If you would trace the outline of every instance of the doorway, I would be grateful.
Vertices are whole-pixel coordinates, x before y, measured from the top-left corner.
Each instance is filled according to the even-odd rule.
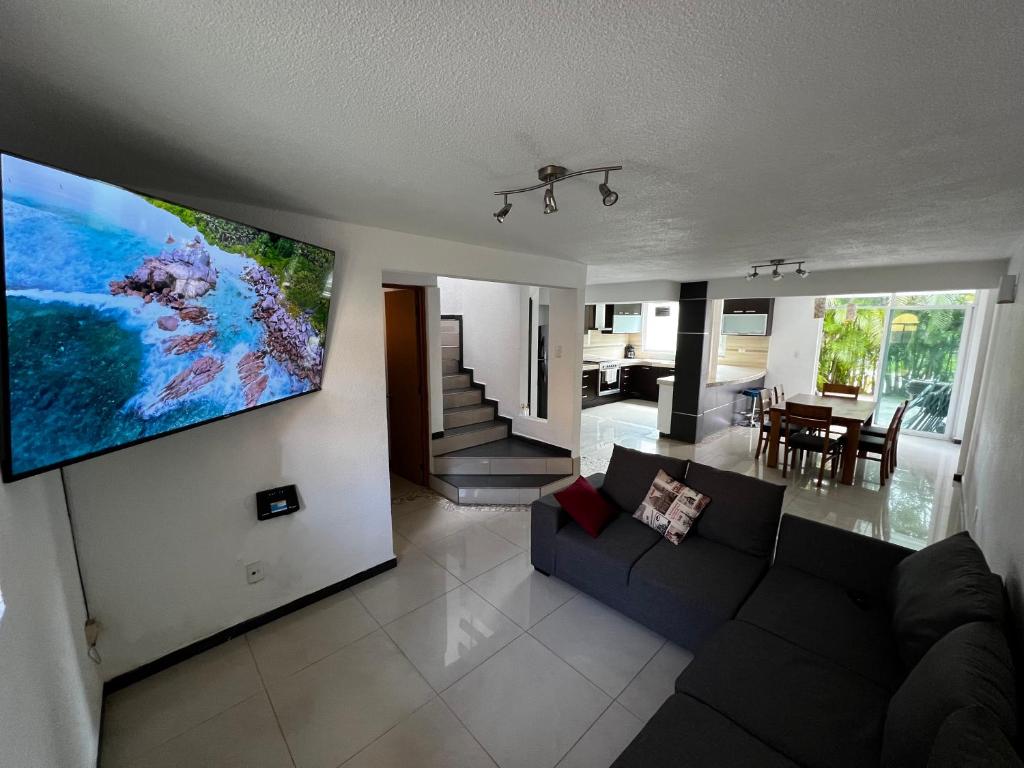
[[[429,469],[429,421],[425,295],[423,287],[384,284],[387,409],[389,445],[389,464],[391,472],[421,486],[427,486]]]
[[[910,401],[901,431],[950,439],[954,424],[961,364],[975,297],[974,292],[936,292],[930,293],[827,297],[818,367],[818,390],[826,382],[854,384],[861,387],[861,393],[878,401],[875,422],[887,426],[898,404]]]

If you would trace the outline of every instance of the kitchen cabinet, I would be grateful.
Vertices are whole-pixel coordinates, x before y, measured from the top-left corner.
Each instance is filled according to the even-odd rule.
[[[728,299],[723,302],[723,332],[727,335],[771,335],[774,304],[774,298],[749,298],[745,299]],[[726,316],[737,316],[751,316],[751,322],[745,323],[739,320],[729,322],[725,320]],[[757,322],[761,318],[765,319],[763,323]]]
[[[589,304],[585,306],[584,331],[598,330],[597,319],[597,305]]]
[[[582,384],[581,393],[585,407],[598,397],[598,380],[600,375],[598,370],[584,370],[582,374]]]

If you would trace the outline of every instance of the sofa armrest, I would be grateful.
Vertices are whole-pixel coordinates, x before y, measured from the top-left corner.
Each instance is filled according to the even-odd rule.
[[[788,514],[782,516],[774,563],[792,567],[837,584],[853,592],[885,599],[891,575],[896,565],[913,550],[825,524]]]
[[[535,568],[548,575],[555,572],[555,537],[559,529],[571,520],[552,493],[535,501],[531,505],[531,562]],[[600,489],[604,481],[604,473],[599,473],[586,478],[595,488]]]

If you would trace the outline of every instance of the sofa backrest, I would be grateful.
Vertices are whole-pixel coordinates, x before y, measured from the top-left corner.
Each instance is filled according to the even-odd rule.
[[[882,762],[884,768],[925,768],[945,719],[960,709],[978,706],[984,708],[1011,742],[1015,739],[1017,726],[1015,680],[1010,649],[1001,627],[991,622],[975,622],[959,626],[935,642],[910,673],[890,701],[884,731]]]
[[[689,486],[710,497],[711,501],[702,513],[696,524],[695,534],[754,556],[771,557],[781,516],[785,487],[735,472],[719,469],[691,461],[684,482]]]
[[[1001,577],[991,572],[982,552],[966,531],[962,532],[931,545],[905,558],[896,566],[891,577],[890,592],[894,631],[900,656],[908,669],[913,668],[935,642],[953,629],[969,622],[986,621],[1003,624],[1005,600]]]
[[[605,476],[602,490],[606,496],[625,512],[631,515],[635,512],[643,501],[659,470],[663,470],[674,479],[682,481],[686,474],[688,460],[657,454],[652,454],[615,445]]]

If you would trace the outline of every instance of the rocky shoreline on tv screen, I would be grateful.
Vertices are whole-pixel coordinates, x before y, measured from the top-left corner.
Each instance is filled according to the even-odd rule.
[[[8,473],[18,476],[320,388],[334,259],[333,251],[13,157],[2,155],[4,276],[6,281],[9,399]]]

